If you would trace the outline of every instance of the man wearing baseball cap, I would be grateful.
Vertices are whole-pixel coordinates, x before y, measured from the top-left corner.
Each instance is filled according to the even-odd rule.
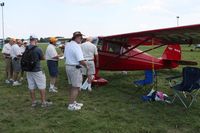
[[[80,110],[83,105],[82,103],[78,103],[76,102],[79,92],[80,88],[82,84],[82,80],[81,65],[87,68],[86,61],[85,63],[83,55],[80,45],[82,41],[82,36],[84,36],[78,31],[73,33],[73,36],[71,41],[65,45],[65,49],[64,54],[66,60],[65,65],[66,63],[66,69],[68,80],[69,86],[70,84],[69,97],[69,101],[68,110],[74,111],[79,110]]]
[[[56,45],[57,39],[55,37],[51,37],[49,40],[49,44],[46,50],[45,55],[47,62],[47,64],[50,76],[50,85],[49,92],[53,92],[56,93],[57,91],[57,87],[55,86],[58,74],[58,63],[59,57],[63,56],[62,55],[58,55],[57,51],[56,50]]]
[[[53,103],[51,102],[47,102],[46,99],[46,91],[45,93],[46,85],[46,77],[42,70],[41,66],[40,61],[45,59],[42,51],[37,45],[37,37],[33,35],[31,35],[30,38],[30,45],[28,45],[26,50],[25,51],[23,56],[27,55],[27,59],[29,54],[29,56],[32,55],[34,59],[34,60],[30,62],[34,62],[34,66],[30,68],[27,68],[26,73],[27,71],[27,75],[28,87],[30,91],[30,94],[32,102],[32,107],[37,107],[35,106],[39,103],[36,101],[35,94],[35,90],[37,87],[40,91],[41,101],[41,107],[47,107],[51,105]],[[29,67],[29,65],[26,66],[27,67]],[[22,56],[22,61],[23,59],[23,57]],[[25,68],[25,66],[24,65],[24,70]],[[30,53],[31,51],[31,55]]]

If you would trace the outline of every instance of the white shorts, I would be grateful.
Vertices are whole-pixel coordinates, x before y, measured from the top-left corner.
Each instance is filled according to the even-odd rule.
[[[82,67],[81,71],[82,69],[82,74],[84,75],[88,75],[86,74],[90,75],[94,75],[95,73],[95,65],[94,61],[86,61],[86,63],[88,67],[88,73],[87,70],[85,67]]]
[[[66,71],[68,79],[68,83],[71,85],[73,86],[71,87],[76,87],[80,88],[82,85],[83,77],[82,76],[81,69],[77,69],[76,66],[71,66],[67,65],[66,67]]]
[[[26,73],[27,75],[28,87],[31,91],[32,90],[37,88],[41,90],[46,89],[46,78],[45,74],[41,71],[37,72],[28,72]]]

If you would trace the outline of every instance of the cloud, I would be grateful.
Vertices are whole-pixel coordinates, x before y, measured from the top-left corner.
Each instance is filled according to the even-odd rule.
[[[162,7],[163,2],[159,0],[153,0],[153,1],[148,3],[142,4],[139,5],[134,8],[135,11],[144,12],[152,12],[160,10]]]
[[[105,4],[120,4],[126,1],[127,0],[103,0],[101,1]]]
[[[71,4],[82,5],[87,6],[94,5],[98,6],[96,5],[117,5],[122,3],[126,1],[127,0],[55,0],[57,1],[66,2],[64,3]]]
[[[166,6],[167,5],[166,1],[160,0],[152,0],[148,2],[145,1],[145,3],[140,4],[132,9],[136,12],[143,13],[164,13],[168,14],[175,15],[175,13],[167,9]]]

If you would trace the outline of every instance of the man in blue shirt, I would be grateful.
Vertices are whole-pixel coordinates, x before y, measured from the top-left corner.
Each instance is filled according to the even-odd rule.
[[[42,50],[38,47],[37,46],[37,37],[32,35],[31,37],[30,35],[30,45],[28,47],[29,50],[34,47],[32,54],[33,54],[36,61],[36,64],[32,70],[27,72],[28,88],[29,88],[32,101],[32,107],[35,107],[37,104],[37,102],[35,98],[35,90],[37,87],[40,91],[41,99],[41,107],[47,107],[51,105],[53,103],[51,102],[47,102],[45,99],[46,80],[46,76],[45,75],[42,71],[41,65],[40,62],[41,60],[45,60]]]

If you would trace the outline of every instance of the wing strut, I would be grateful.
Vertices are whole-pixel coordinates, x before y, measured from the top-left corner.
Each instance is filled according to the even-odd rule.
[[[134,57],[141,54],[148,52],[161,47],[166,45],[167,44],[164,44],[157,46],[146,50],[131,56],[129,56],[129,58]],[[153,43],[152,47],[154,45]]]
[[[157,90],[157,82],[158,84],[157,80],[157,76],[155,70],[154,57],[152,57],[152,66],[153,76],[152,74],[153,77],[151,78],[155,79],[152,81],[154,81],[153,86],[153,88],[151,88]],[[152,38],[152,47],[154,46],[154,38]],[[152,50],[160,47],[164,45],[164,44],[160,45],[158,47],[152,48],[152,49]],[[149,51],[151,50],[146,50],[146,52]]]

